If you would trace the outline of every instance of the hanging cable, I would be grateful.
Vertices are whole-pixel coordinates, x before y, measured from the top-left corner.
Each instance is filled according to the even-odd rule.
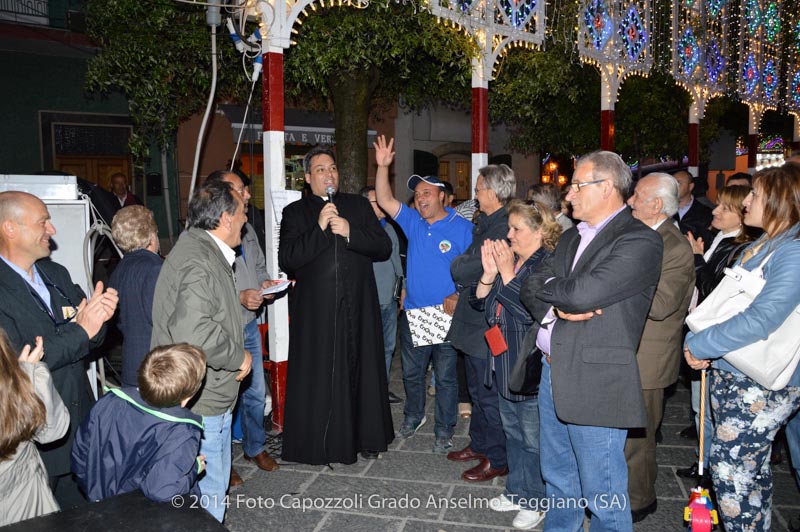
[[[231,160],[231,165],[230,170],[232,171],[237,157],[242,140],[243,135],[244,131],[248,126],[247,121],[248,114],[250,107],[255,86],[258,80],[258,77],[254,75],[249,96],[242,120],[239,136],[237,142],[233,156]],[[251,143],[253,142],[251,138]]]
[[[212,74],[211,87],[205,113],[201,125],[198,136],[189,193],[189,201],[191,201],[196,183],[199,166],[199,162],[203,139],[205,131],[214,101],[217,81],[217,62],[216,39],[216,25],[211,24],[211,44]],[[217,17],[220,15],[217,7]]]

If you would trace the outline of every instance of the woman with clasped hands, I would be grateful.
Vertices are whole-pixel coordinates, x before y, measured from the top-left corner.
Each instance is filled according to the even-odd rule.
[[[770,530],[772,508],[772,479],[769,461],[772,442],[776,433],[800,406],[800,367],[796,370],[785,388],[777,391],[768,390],[737,370],[723,359],[726,354],[766,338],[784,322],[800,301],[800,285],[797,281],[800,270],[800,164],[788,163],[780,167],[763,170],[754,176],[752,191],[744,201],[745,213],[744,224],[764,228],[764,234],[743,252],[737,264],[752,272],[768,255],[773,254],[763,267],[764,287],[747,309],[731,318],[695,334],[688,333],[685,344],[685,359],[693,369],[704,369],[713,364],[714,370],[711,375],[711,404],[715,420],[715,430],[711,445],[711,460],[712,476],[722,520],[727,530]]]
[[[507,206],[509,231],[507,235],[510,245],[504,240],[486,240],[481,249],[483,272],[478,283],[473,284],[470,302],[475,308],[485,311],[489,326],[499,325],[508,348],[506,352],[494,357],[488,362],[485,382],[491,383],[496,389],[499,396],[499,408],[506,439],[506,447],[509,471],[504,492],[490,501],[490,508],[500,511],[518,510],[512,526],[521,529],[531,529],[544,519],[545,512],[539,511],[538,500],[546,497],[544,484],[540,471],[538,396],[517,393],[508,388],[509,377],[518,357],[525,354],[520,352],[526,332],[534,321],[520,301],[520,288],[527,277],[553,251],[561,233],[561,227],[555,219],[554,214],[540,204],[515,200]]]

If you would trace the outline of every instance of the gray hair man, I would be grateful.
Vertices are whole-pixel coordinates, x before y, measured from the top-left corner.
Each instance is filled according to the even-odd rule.
[[[263,364],[262,338],[258,328],[257,318],[264,301],[273,299],[275,295],[262,295],[262,290],[273,285],[266,268],[266,260],[258,241],[255,228],[247,221],[242,228],[241,239],[234,262],[235,282],[238,292],[244,326],[244,347],[253,357],[253,370],[240,389],[241,401],[238,413],[242,429],[243,459],[253,463],[262,470],[270,472],[279,469],[278,463],[266,452],[266,433],[264,427],[264,418],[266,394],[266,385]],[[223,169],[210,173],[205,182],[206,186],[212,183],[228,183],[243,199],[246,209],[251,195],[248,187],[237,174]],[[230,486],[240,486],[244,481],[231,466]]]
[[[627,204],[631,207],[633,216],[656,231],[662,239],[663,249],[660,277],[638,349],[637,356],[648,426],[642,430],[630,431],[625,447],[625,454],[628,467],[628,486],[633,523],[638,522],[657,510],[655,485],[657,472],[655,433],[662,420],[664,390],[677,380],[680,364],[684,320],[688,310],[695,283],[694,258],[691,246],[672,220],[672,216],[678,209],[678,183],[673,176],[663,173],[651,173],[640,180]]]
[[[209,184],[195,191],[188,205],[188,229],[183,233],[165,261],[158,278],[153,305],[153,329],[151,347],[184,342],[197,346],[205,352],[207,361],[207,376],[191,411],[203,417],[204,431],[199,452],[207,459],[206,475],[199,481],[200,492],[209,502],[205,509],[222,523],[225,512],[225,497],[230,479],[232,410],[237,399],[240,383],[250,373],[252,361],[250,353],[243,346],[243,323],[238,290],[235,285],[232,267],[236,256],[234,249],[240,245],[242,228],[246,220],[244,199],[228,182]]]

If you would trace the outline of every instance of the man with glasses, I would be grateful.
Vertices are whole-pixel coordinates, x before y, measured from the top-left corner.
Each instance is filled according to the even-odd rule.
[[[164,262],[156,284],[153,306],[153,327],[151,347],[187,342],[203,350],[206,356],[207,372],[203,386],[191,405],[192,412],[202,416],[204,429],[199,454],[206,456],[206,471],[199,481],[200,490],[208,504],[203,507],[221,523],[227,507],[225,497],[229,485],[231,464],[231,433],[232,411],[237,399],[240,384],[250,373],[252,360],[250,352],[245,349],[243,334],[244,326],[239,295],[234,282],[235,249],[241,244],[241,230],[246,221],[244,198],[227,182],[209,183],[196,190],[189,202],[187,216],[188,229],[184,231]]]
[[[260,469],[269,472],[279,469],[278,463],[266,452],[266,434],[264,426],[264,418],[266,394],[266,385],[263,364],[262,338],[258,328],[257,318],[264,301],[274,299],[274,295],[261,296],[261,290],[275,284],[270,278],[266,269],[266,260],[258,242],[255,229],[246,221],[241,231],[241,243],[237,250],[234,266],[236,288],[239,293],[239,298],[244,325],[244,348],[251,354],[253,361],[253,370],[246,380],[242,382],[239,392],[241,397],[238,410],[238,415],[241,422],[243,456],[245,460],[253,463]],[[246,211],[251,196],[249,188],[236,173],[225,170],[213,171],[206,179],[205,185],[226,182],[243,198]],[[241,476],[231,466],[230,487],[240,486],[243,482]]]
[[[85,360],[91,349],[100,346],[105,336],[105,323],[113,316],[118,301],[117,292],[111,288],[104,290],[102,282],[98,282],[92,297],[87,301],[83,292],[73,281],[64,267],[50,260],[40,260],[50,256],[50,240],[56,233],[46,206],[38,197],[23,192],[9,191],[0,194],[0,298],[4,303],[0,311],[0,325],[6,332],[13,347],[19,352],[25,344],[34,345],[37,336],[43,337],[45,352],[43,360],[48,364],[54,384],[70,414],[70,429],[66,437],[40,448],[53,491],[62,509],[85,503],[70,473],[70,455],[75,429],[89,412],[94,401],[87,377]]]
[[[624,200],[632,180],[630,168],[613,152],[595,151],[579,159],[567,198],[572,204],[575,217],[583,222],[564,232],[554,252],[522,285],[521,299],[536,320],[526,338],[525,346],[541,350],[543,366],[539,392],[541,461],[547,496],[551,500],[572,502],[551,507],[545,521],[545,530],[577,530],[582,527],[585,505],[592,514],[592,526],[608,530],[632,531],[632,521],[628,499],[627,466],[623,452],[628,429],[647,426],[636,352],[660,273],[663,244],[660,235],[633,217]]]

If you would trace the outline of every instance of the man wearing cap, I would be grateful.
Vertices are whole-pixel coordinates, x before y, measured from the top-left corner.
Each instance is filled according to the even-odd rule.
[[[336,463],[353,464],[359,452],[366,459],[377,458],[394,438],[388,395],[383,344],[383,332],[373,262],[388,259],[392,249],[390,238],[381,226],[367,199],[359,195],[338,192],[339,177],[333,152],[325,147],[314,147],[306,154],[303,163],[310,194],[286,207],[282,216],[278,256],[280,268],[296,282],[290,312],[289,350],[282,455],[284,460],[315,465]]]
[[[472,239],[472,224],[459,216],[450,208],[444,207],[445,187],[435,176],[422,177],[415,175],[408,179],[408,186],[414,193],[415,209],[408,208],[394,197],[389,180],[389,167],[394,159],[393,140],[387,141],[381,135],[374,144],[377,165],[376,182],[376,195],[379,206],[392,216],[402,229],[408,240],[408,254],[405,311],[442,304],[446,297],[457,291],[450,273],[450,262],[466,250]],[[425,374],[428,363],[432,357],[437,379],[434,453],[445,454],[452,448],[452,437],[457,418],[456,351],[448,342],[438,344],[414,347],[408,321],[404,318],[400,324],[404,384],[406,395],[403,424],[398,433],[399,438],[410,438],[425,422]]]

